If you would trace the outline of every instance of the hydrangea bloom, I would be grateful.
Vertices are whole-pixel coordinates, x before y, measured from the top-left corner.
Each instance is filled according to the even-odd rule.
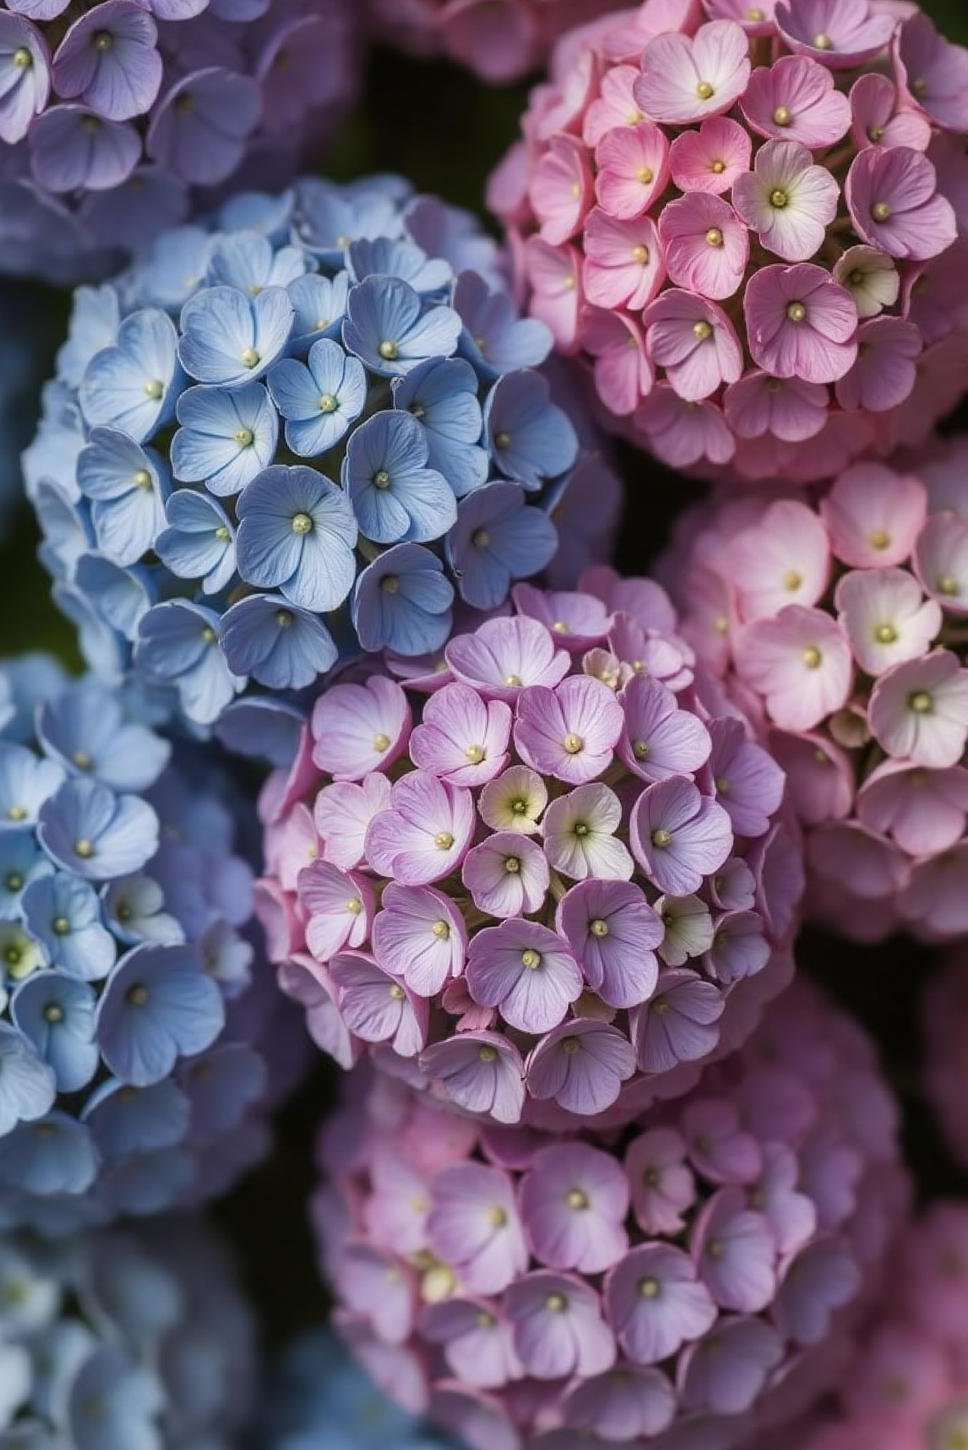
[[[256,1361],[255,1325],[223,1243],[204,1223],[191,1219],[160,1220],[134,1231],[102,1231],[79,1235],[63,1249],[24,1235],[5,1233],[0,1240],[0,1263],[3,1393],[0,1399],[0,1446],[15,1450],[230,1450],[251,1407]]]
[[[223,798],[230,787],[189,755],[172,765],[169,745],[146,724],[134,701],[90,678],[54,690],[44,678],[35,731],[18,729],[22,715],[15,710],[0,728],[0,1207],[4,1221],[58,1233],[125,1214],[151,1213],[218,1194],[266,1150],[265,1111],[299,1065],[298,1032],[279,1042],[280,1018],[264,972],[251,974],[254,949],[245,932],[252,909],[251,873],[234,846],[235,821]],[[29,671],[0,671],[15,700],[30,701]]]
[[[346,1068],[367,1050],[384,1066],[472,1113],[500,1122],[568,1126],[576,1120],[622,1121],[693,1082],[703,1064],[744,1040],[763,1006],[787,982],[803,878],[798,843],[782,813],[783,775],[737,716],[696,676],[667,595],[649,579],[625,580],[602,565],[585,574],[579,592],[546,592],[525,584],[513,590],[514,610],[452,637],[440,656],[337,682],[319,697],[291,772],[277,771],[263,793],[266,871],[258,899],[283,988],[306,1005],[312,1036]]]
[[[897,1155],[895,1106],[878,1073],[872,1045],[852,1022],[799,984],[772,1006],[755,1036],[725,1063],[708,1069],[695,1091],[631,1124],[622,1135],[552,1137],[535,1130],[486,1127],[447,1113],[385,1074],[351,1078],[350,1102],[323,1130],[320,1158],[330,1178],[317,1197],[315,1218],[325,1266],[336,1288],[339,1330],[381,1387],[414,1413],[425,1410],[477,1450],[512,1450],[646,1442],[657,1450],[747,1446],[753,1425],[788,1420],[838,1370],[828,1351],[873,1289],[907,1194]]]
[[[307,179],[286,195],[236,197],[208,225],[173,230],[112,284],[80,290],[37,437],[25,456],[25,480],[46,537],[42,556],[55,577],[55,596],[79,626],[91,665],[171,689],[193,724],[212,724],[250,681],[278,693],[308,686],[348,655],[385,648],[414,657],[444,644],[456,604],[491,610],[503,602],[511,582],[545,568],[557,550],[550,514],[573,482],[584,498],[613,485],[577,396],[566,388],[556,403],[555,371],[539,370],[552,344],[544,324],[519,317],[502,280],[498,250],[469,217],[383,176],[345,188]],[[586,536],[593,551],[602,545],[602,519],[593,517],[569,544],[570,569]]]
[[[356,8],[347,0],[158,0],[146,5],[127,0],[15,0],[0,13],[0,271],[66,283],[103,275],[122,258],[205,204],[216,188],[285,180],[339,120],[356,94],[360,68]]]
[[[837,1395],[795,1429],[757,1443],[756,1450],[958,1450],[968,1434],[968,1269],[968,1208],[962,1200],[935,1202],[906,1232],[889,1279],[869,1321],[858,1331],[851,1351],[842,1357]]]
[[[684,633],[703,662],[722,677],[728,694],[759,721],[765,743],[787,774],[790,799],[807,833],[806,855],[813,912],[852,936],[875,941],[903,924],[928,941],[956,938],[968,931],[968,770],[968,674],[959,651],[968,599],[968,500],[961,443],[954,442],[914,461],[915,474],[873,463],[851,464],[816,503],[764,494],[722,496],[708,508],[687,516],[662,571],[682,608]]]
[[[614,0],[405,0],[368,0],[370,24],[376,37],[420,57],[442,56],[470,68],[486,82],[498,84],[520,77],[546,58],[551,43],[570,27],[614,9]]]
[[[268,1450],[445,1450],[445,1443],[418,1418],[406,1412],[381,1392],[329,1332],[319,1329],[305,1333],[287,1347],[277,1373],[271,1378],[262,1420],[260,1444]]]
[[[550,80],[534,89],[520,141],[492,177],[489,202],[506,224],[531,314],[550,325],[559,349],[580,359],[613,426],[677,469],[804,482],[830,476],[854,458],[922,440],[968,386],[968,339],[961,300],[968,214],[965,204],[968,50],[947,43],[915,5],[864,0],[766,0],[648,0],[562,38],[552,55]]]

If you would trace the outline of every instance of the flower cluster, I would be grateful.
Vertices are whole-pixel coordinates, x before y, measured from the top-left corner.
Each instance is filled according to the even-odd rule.
[[[447,1450],[439,1435],[428,1432],[422,1422],[389,1400],[328,1332],[321,1329],[307,1332],[286,1348],[278,1374],[273,1377],[267,1397],[260,1445],[272,1450]]]
[[[683,612],[683,631],[705,664],[725,677],[727,689],[762,726],[770,752],[787,773],[790,799],[807,831],[806,855],[815,912],[849,935],[876,941],[904,923],[926,939],[943,940],[968,932],[968,774],[963,763],[968,739],[968,671],[963,662],[968,593],[968,498],[963,447],[956,443],[918,465],[919,477],[872,463],[854,464],[838,476],[816,505],[794,498],[731,495],[685,518],[664,570]]]
[[[968,1116],[965,1112],[966,1091],[968,1087],[968,952],[963,945],[954,949],[939,971],[932,976],[925,990],[922,1005],[922,1076],[924,1095],[931,1104],[949,1149],[962,1166],[968,1166]]]
[[[105,274],[123,256],[184,219],[215,187],[289,178],[305,152],[318,145],[355,96],[359,71],[357,21],[350,0],[122,0],[13,0],[0,11],[0,272],[44,276],[60,284]]]
[[[224,1245],[204,1223],[191,1219],[163,1219],[133,1231],[102,1231],[79,1236],[67,1248],[9,1232],[0,1239],[0,1362],[3,1368],[3,1392],[0,1398],[0,1445],[6,1450],[230,1450],[249,1410],[254,1386],[255,1326]]]
[[[604,414],[673,467],[803,482],[830,476],[862,453],[920,440],[968,386],[968,342],[961,303],[966,228],[964,135],[968,130],[968,50],[947,43],[915,5],[871,0],[645,0],[645,4],[562,39],[553,57],[550,82],[536,88],[523,123],[523,137],[491,180],[490,203],[508,226],[532,315],[549,323],[561,351],[579,355],[592,373]]]
[[[546,59],[550,46],[566,29],[615,9],[615,0],[411,0],[369,0],[369,21],[376,37],[420,57],[442,56],[466,66],[487,82],[498,84],[520,77]]]
[[[91,678],[61,686],[51,665],[27,660],[0,673],[0,794],[0,1208],[4,1221],[57,1233],[124,1214],[152,1213],[219,1193],[266,1150],[265,1108],[286,1084],[289,1062],[275,1062],[283,1031],[262,971],[249,983],[253,949],[243,932],[252,909],[251,871],[234,849],[235,824],[209,768],[193,770],[190,756],[172,766],[169,745],[140,719],[133,700]]]
[[[544,592],[528,584],[514,587],[514,615],[500,615],[450,639],[439,659],[408,665],[403,683],[379,671],[331,686],[316,702],[294,767],[271,776],[262,800],[267,874],[256,901],[284,990],[305,1004],[312,1036],[346,1068],[368,1049],[380,1064],[463,1109],[499,1122],[565,1126],[593,1118],[627,1122],[650,1101],[691,1087],[702,1065],[744,1040],[766,1002],[786,985],[803,877],[797,842],[782,817],[783,775],[733,712],[705,693],[665,592],[648,579],[623,579],[601,565],[583,577],[584,592]]]
[[[798,1428],[757,1444],[756,1450],[959,1450],[968,1440],[968,1208],[963,1201],[938,1201],[907,1231],[887,1290],[841,1365],[836,1403],[809,1418]]]
[[[549,514],[573,483],[583,498],[613,486],[574,392],[564,392],[582,435],[553,396],[553,374],[538,370],[552,344],[544,323],[519,317],[500,274],[500,255],[470,217],[382,176],[344,188],[309,179],[282,196],[248,195],[229,202],[209,225],[173,230],[113,284],[80,291],[37,437],[24,457],[26,483],[46,538],[41,554],[56,579],[55,597],[77,624],[91,666],[176,690],[184,716],[198,725],[214,722],[250,680],[277,692],[308,686],[348,654],[383,650],[414,656],[440,647],[449,634],[455,600],[480,610],[502,605],[512,580],[533,574],[553,560],[558,538]],[[569,541],[570,557],[602,537],[600,518]]]
[[[413,1412],[425,1409],[478,1450],[570,1450],[577,1442],[653,1444],[656,1450],[747,1445],[752,1426],[788,1419],[837,1372],[829,1348],[874,1287],[906,1201],[906,1181],[897,1157],[894,1104],[878,1074],[872,1046],[855,1025],[800,984],[774,1004],[754,1038],[725,1063],[709,1069],[694,1093],[657,1110],[619,1135],[552,1137],[533,1130],[486,1127],[447,1113],[383,1073],[354,1082],[355,1098],[323,1130],[320,1158],[330,1180],[317,1196],[315,1217],[325,1266],[339,1296],[337,1323],[350,1346],[386,1391]]]

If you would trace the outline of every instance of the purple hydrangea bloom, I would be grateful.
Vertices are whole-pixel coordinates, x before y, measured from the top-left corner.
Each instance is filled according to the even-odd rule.
[[[225,1188],[263,1138],[265,1109],[286,1083],[277,1054],[274,1002],[252,973],[255,951],[249,925],[253,904],[251,871],[236,851],[229,779],[205,770],[187,745],[174,750],[152,727],[158,706],[89,677],[66,685],[29,660],[0,675],[20,709],[31,704],[35,679],[45,695],[32,730],[17,731],[18,709],[0,732],[0,820],[2,1015],[0,1036],[0,1206],[8,1223],[71,1233],[79,1224],[195,1203]]]
[[[695,1090],[642,1114],[623,1132],[511,1130],[454,1115],[399,1078],[360,1070],[320,1140],[325,1179],[314,1216],[321,1257],[337,1299],[336,1325],[381,1389],[412,1411],[426,1411],[472,1449],[652,1443],[664,1450],[756,1445],[760,1426],[780,1431],[837,1377],[839,1347],[878,1289],[907,1206],[908,1186],[897,1143],[898,1115],[863,1032],[812,988],[799,984],[773,1004],[748,1044],[720,1065],[709,1067]],[[470,1029],[432,1049],[463,1083],[472,1055],[502,1039]],[[961,1280],[948,1271],[946,1301],[964,1324]],[[834,1206],[828,1190],[833,1182],[844,1188]],[[962,1225],[948,1245],[965,1244]]]
[[[705,1064],[729,1052],[750,1033],[767,1002],[787,984],[803,878],[798,844],[787,823],[782,776],[741,715],[720,701],[714,681],[697,675],[668,598],[653,581],[620,580],[609,568],[592,568],[573,591],[516,586],[512,613],[468,620],[468,628],[417,661],[390,653],[380,669],[364,661],[319,695],[290,765],[278,767],[262,799],[266,872],[260,898],[283,988],[303,1001],[306,986],[290,965],[297,958],[315,983],[308,1006],[316,1040],[346,1066],[364,1055],[466,1113],[548,1128],[626,1122],[645,1106],[691,1086]],[[400,543],[369,568],[384,568],[418,546]],[[665,672],[664,684],[643,664],[646,657]]]
[[[141,5],[132,0],[100,0],[89,8],[73,0],[25,0],[0,15],[0,170],[7,193],[0,218],[0,271],[64,283],[99,276],[210,201],[214,187],[239,190],[271,175],[278,182],[290,179],[308,142],[330,131],[350,106],[358,88],[361,51],[358,16],[345,0],[316,5],[310,0],[271,0],[243,6],[206,0]],[[238,225],[255,226],[261,219],[252,211]]]
[[[362,652],[421,657],[444,646],[459,608],[498,609],[515,583],[552,564],[559,544],[554,519],[579,468],[612,486],[581,399],[542,368],[552,340],[542,323],[517,321],[497,246],[438,201],[415,197],[399,178],[381,176],[342,187],[307,177],[279,197],[246,192],[188,226],[166,231],[124,272],[98,289],[81,288],[36,438],[25,454],[25,482],[45,532],[41,558],[57,580],[55,597],[77,624],[91,666],[176,690],[183,715],[194,725],[214,725],[242,691],[298,692]],[[566,576],[599,554],[610,530],[577,528],[557,572]],[[209,101],[191,91],[176,96],[173,115],[209,115]],[[156,22],[127,0],[112,0],[142,30]],[[487,360],[467,329],[488,325]],[[216,65],[202,75],[227,78]]]

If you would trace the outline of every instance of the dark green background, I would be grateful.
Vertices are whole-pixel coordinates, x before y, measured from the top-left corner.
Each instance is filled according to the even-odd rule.
[[[528,86],[488,89],[463,72],[443,64],[421,65],[380,49],[371,56],[361,105],[322,169],[341,179],[388,169],[408,176],[419,190],[435,192],[468,208],[481,209],[485,178],[517,134]],[[306,1202],[313,1180],[313,1137],[316,1124],[334,1093],[336,1075],[320,1065],[303,1091],[280,1118],[276,1156],[218,1209],[241,1249],[246,1276],[259,1305],[271,1343],[321,1317],[325,1300],[315,1280],[311,1240],[306,1228]],[[945,1157],[917,1090],[917,1005],[919,984],[933,965],[932,954],[899,939],[879,948],[856,947],[807,933],[799,956],[877,1034],[891,1079],[904,1103],[906,1146],[923,1195],[968,1191],[968,1181]],[[32,648],[51,648],[74,666],[78,663],[70,632],[50,603],[46,575],[35,561],[36,531],[26,509],[9,519],[0,546],[0,655]],[[626,451],[620,459],[629,497],[618,562],[628,572],[646,571],[677,511],[700,491],[641,456]],[[19,283],[12,294],[0,295],[0,343],[17,328],[28,328],[35,335],[45,363],[37,381],[49,373],[63,329],[68,299],[45,288]],[[968,44],[968,0],[925,0],[924,7],[952,39]],[[33,407],[21,419],[28,440]]]

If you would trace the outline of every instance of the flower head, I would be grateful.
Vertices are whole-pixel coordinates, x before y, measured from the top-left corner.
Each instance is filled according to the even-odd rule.
[[[45,276],[58,284],[103,275],[127,253],[140,251],[163,231],[209,203],[213,188],[229,181],[236,192],[252,186],[274,169],[288,173],[317,125],[332,128],[353,101],[359,85],[359,21],[348,4],[334,3],[323,13],[306,4],[269,3],[232,14],[228,36],[223,8],[206,0],[141,7],[128,0],[105,0],[85,10],[62,0],[44,0],[6,13],[0,31],[0,140],[11,197],[0,228],[0,269],[17,274]],[[165,251],[167,276],[191,258],[187,247],[180,257]],[[263,228],[257,206],[241,216],[239,226]],[[315,50],[328,56],[325,66],[308,65],[304,58]],[[250,235],[247,249],[256,253],[266,239]],[[17,192],[34,199],[32,207],[12,201]]]
[[[957,304],[964,217],[956,137],[968,133],[968,115],[958,98],[968,67],[968,51],[944,41],[920,10],[858,0],[695,0],[650,0],[648,7],[575,28],[552,51],[547,80],[533,90],[518,142],[493,177],[489,201],[508,229],[518,281],[533,317],[547,323],[561,352],[589,365],[600,404],[616,431],[678,469],[749,481],[819,482],[859,458],[924,441],[955,395],[925,382],[929,365],[918,360],[943,338],[962,339],[963,319]]]
[[[715,1056],[751,1025],[783,976],[802,883],[797,846],[783,823],[783,776],[734,706],[719,708],[712,683],[698,682],[667,595],[654,581],[626,579],[597,567],[573,590],[515,589],[512,613],[475,621],[447,642],[440,669],[359,671],[319,695],[293,765],[279,767],[262,796],[270,945],[284,991],[304,998],[290,962],[301,961],[326,993],[325,1024],[312,1028],[319,1044],[347,1065],[364,1053],[465,1112],[507,1124],[625,1121],[663,1088],[667,1075]]]
[[[962,786],[966,757],[965,669],[957,643],[964,612],[962,593],[968,558],[961,515],[960,449],[957,441],[936,447],[914,474],[871,461],[845,468],[813,503],[749,495],[738,505],[721,498],[672,551],[678,596],[685,610],[684,632],[742,709],[759,711],[771,754],[786,773],[789,798],[807,832],[807,863],[814,911],[849,924],[850,933],[876,939],[901,922],[930,939],[956,935],[964,915],[957,906],[966,818]],[[741,726],[713,723],[713,770],[729,777],[724,762],[731,732],[744,750]],[[772,789],[769,773],[758,766],[748,781],[754,792]],[[697,585],[708,590],[715,580],[713,607],[697,603]],[[729,791],[720,797],[728,811],[734,798]]]
[[[510,1132],[453,1118],[397,1079],[366,1080],[323,1135],[322,1162],[329,1181],[315,1214],[316,1230],[339,1306],[352,1315],[351,1343],[383,1347],[377,1381],[400,1400],[394,1356],[407,1356],[406,1393],[473,1446],[541,1441],[544,1415],[561,1422],[553,1445],[609,1434],[682,1435],[741,1416],[745,1434],[767,1416],[795,1415],[771,1391],[795,1368],[820,1392],[841,1369],[824,1351],[824,1336],[842,1332],[876,1287],[906,1200],[893,1110],[862,1033],[811,992],[799,986],[772,1008],[747,1047],[661,1111],[661,1126],[644,1114],[626,1134]],[[616,1031],[607,1022],[578,1021],[561,1027],[535,1051],[531,1068],[543,1094],[561,1090],[574,1072],[587,1090],[601,1082]],[[431,1049],[469,1087],[474,1063],[499,1073],[498,1037],[471,1031]],[[380,1291],[360,1296],[356,1261],[362,1253],[379,1268]],[[827,1184],[842,1180],[849,1162],[852,1183],[832,1218]],[[419,1212],[399,1212],[402,1195],[419,1199]],[[883,1214],[883,1234],[871,1222],[873,1198]],[[521,1394],[523,1375],[541,1392]],[[426,1150],[447,1138],[439,1159]]]
[[[0,730],[0,792],[7,823],[0,833],[0,966],[3,976],[0,1034],[0,1196],[10,1223],[62,1234],[124,1214],[150,1213],[210,1196],[234,1177],[256,1134],[278,1065],[268,1004],[249,974],[255,951],[245,931],[253,904],[250,869],[234,850],[235,822],[221,795],[230,786],[217,772],[202,775],[190,749],[174,752],[137,711],[132,697],[90,677],[67,685],[26,660],[16,669],[0,668],[19,704],[29,706],[37,685],[46,695],[27,745],[12,741]]]
[[[581,395],[543,367],[552,340],[543,322],[518,316],[495,246],[458,214],[387,176],[342,187],[305,177],[281,197],[247,193],[189,227],[171,230],[96,295],[82,288],[26,472],[27,491],[44,520],[43,560],[59,580],[58,598],[82,624],[82,645],[96,668],[176,689],[183,715],[195,725],[212,725],[243,690],[302,690],[361,651],[419,657],[441,649],[451,632],[454,605],[497,611],[515,582],[547,568],[559,549],[553,513],[562,508],[574,477],[591,468],[603,490],[611,485]],[[608,546],[613,523],[575,500],[576,523],[558,573],[567,585]],[[215,114],[192,88],[166,99],[157,125],[173,112]],[[315,19],[301,42],[290,36],[285,53],[313,40]],[[132,22],[152,29],[155,21],[132,11]]]

